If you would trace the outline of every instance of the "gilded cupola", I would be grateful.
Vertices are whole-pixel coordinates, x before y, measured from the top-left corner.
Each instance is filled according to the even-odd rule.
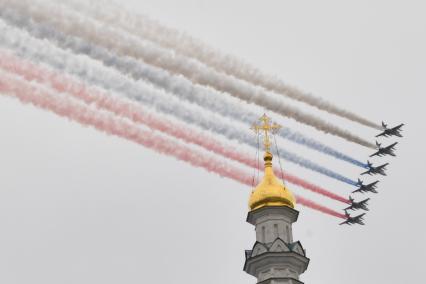
[[[273,156],[270,150],[271,144],[269,134],[272,131],[277,131],[280,127],[279,125],[270,122],[270,120],[265,114],[260,118],[261,124],[259,125],[252,125],[257,134],[263,133],[263,142],[265,150],[264,157],[264,175],[261,181],[252,191],[249,201],[249,207],[252,211],[265,206],[287,206],[293,208],[295,207],[296,202],[295,198],[289,189],[284,185],[282,181],[277,178],[274,173],[272,164]]]

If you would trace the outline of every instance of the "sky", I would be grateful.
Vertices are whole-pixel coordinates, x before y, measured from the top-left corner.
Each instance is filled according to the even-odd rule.
[[[256,283],[256,279],[243,272],[244,250],[252,247],[255,241],[254,227],[245,222],[250,188],[157,153],[128,141],[107,135],[7,97],[0,96],[0,282],[12,284],[37,283],[91,283],[204,283]],[[295,86],[377,122],[384,120],[390,124],[405,123],[403,137],[397,146],[397,157],[374,159],[374,163],[389,162],[388,176],[379,180],[379,194],[372,196],[365,226],[338,226],[339,220],[298,205],[299,219],[294,226],[294,238],[301,241],[311,262],[301,279],[304,283],[333,284],[419,282],[423,274],[423,263],[426,256],[426,235],[424,205],[426,197],[423,182],[423,162],[426,155],[424,118],[426,66],[426,4],[422,1],[210,1],[122,0],[122,5],[138,13],[144,13],[163,23],[187,32],[224,51],[236,55]],[[371,150],[319,132],[311,128],[280,117],[273,113],[267,113],[276,121],[327,143],[364,161]],[[327,167],[356,179],[361,169],[280,139],[283,146]],[[284,169],[346,196],[354,188],[283,161]],[[287,101],[374,142],[376,131],[321,112],[303,104]],[[291,190],[338,210],[342,208],[341,204],[290,186]],[[396,139],[382,140],[386,145]]]

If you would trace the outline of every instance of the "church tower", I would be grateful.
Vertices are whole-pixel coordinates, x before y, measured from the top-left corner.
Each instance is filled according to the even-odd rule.
[[[252,249],[245,252],[246,259],[244,267],[244,271],[257,278],[257,284],[303,284],[298,277],[307,269],[309,261],[300,242],[293,240],[292,228],[292,224],[297,221],[299,211],[294,209],[296,200],[293,195],[279,179],[274,174],[272,164],[273,155],[270,150],[271,145],[269,133],[280,128],[277,124],[271,123],[269,118],[264,114],[260,119],[261,125],[253,125],[253,129],[258,133],[262,132],[265,151],[264,156],[264,175],[262,180],[252,191],[249,202],[249,212],[247,218],[247,222],[255,226],[256,237],[256,241]]]

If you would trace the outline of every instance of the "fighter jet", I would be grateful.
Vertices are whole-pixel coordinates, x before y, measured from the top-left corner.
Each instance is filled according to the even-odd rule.
[[[350,214],[349,215],[345,209],[345,215],[347,219],[347,220],[339,224],[341,225],[345,224],[350,225],[357,224],[361,225],[365,225],[363,221],[363,216],[367,213],[364,213],[354,217],[351,217]]]
[[[374,153],[371,155],[369,156],[371,157],[375,156],[379,156],[379,157],[387,155],[396,156],[394,152],[395,148],[395,145],[399,142],[396,142],[390,145],[385,147],[381,147],[381,144],[376,141],[376,146],[377,144],[378,151]]]
[[[366,211],[370,211],[369,210],[367,206],[370,199],[370,198],[365,199],[359,202],[355,202],[353,198],[350,196],[349,195],[349,199],[351,203],[351,205],[345,209],[343,210],[351,210],[356,211],[354,210],[362,209]]]
[[[372,175],[378,174],[386,176],[385,169],[386,171],[386,166],[390,163],[386,163],[377,167],[375,167],[368,161],[367,160],[368,168],[370,169],[360,174],[363,175],[365,174]]]
[[[380,181],[376,181],[372,183],[364,185],[362,181],[359,178],[358,180],[358,184],[356,184],[360,187],[358,189],[352,192],[353,193],[359,192],[361,193],[370,192],[375,193],[379,193],[374,189],[377,187],[377,183]]]
[[[383,136],[385,137],[394,136],[403,137],[400,132],[402,131],[401,128],[405,124],[401,124],[392,128],[387,128],[387,126],[383,121],[382,124],[384,131],[376,136],[377,137]]]

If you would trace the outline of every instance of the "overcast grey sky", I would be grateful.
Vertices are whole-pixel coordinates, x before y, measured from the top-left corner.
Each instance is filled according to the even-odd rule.
[[[245,222],[250,188],[195,168],[122,139],[112,137],[11,99],[0,96],[0,283],[14,284],[35,283],[52,284],[63,283],[94,284],[127,283],[230,283],[234,284],[255,283],[255,279],[243,273],[244,249],[250,249],[255,239],[253,228]],[[301,281],[314,284],[397,283],[420,282],[424,276],[425,242],[426,234],[424,204],[426,197],[424,182],[425,136],[426,22],[424,1],[282,1],[126,0],[123,5],[190,33],[223,50],[235,54],[299,87],[378,122],[383,119],[392,124],[405,122],[404,136],[397,148],[398,157],[373,160],[390,163],[387,177],[380,180],[378,195],[373,196],[364,228],[336,226],[339,221],[301,206],[299,220],[294,229],[295,239],[301,241],[311,262]],[[324,141],[360,159],[364,159],[372,151],[270,114],[274,119]],[[359,169],[287,142],[290,149],[353,178],[357,177]],[[345,196],[353,188],[284,162],[286,169]],[[302,104],[296,104],[372,140],[375,131],[317,111]],[[312,194],[305,195],[338,210],[343,206]],[[296,193],[305,194],[300,188],[292,188]]]

